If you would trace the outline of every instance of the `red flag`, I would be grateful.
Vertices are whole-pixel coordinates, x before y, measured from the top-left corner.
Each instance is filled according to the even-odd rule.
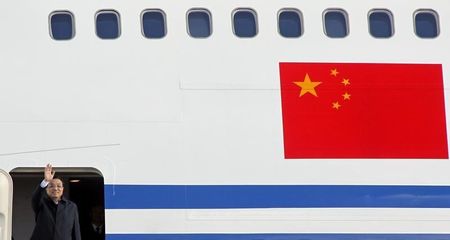
[[[448,159],[448,153],[442,71],[441,64],[370,64],[348,63],[280,63],[280,71],[285,159],[304,158],[423,158]]]

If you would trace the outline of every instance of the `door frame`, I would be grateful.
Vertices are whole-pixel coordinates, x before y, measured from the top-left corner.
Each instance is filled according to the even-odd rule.
[[[13,188],[13,184],[12,179],[8,172],[4,171],[5,170],[0,169],[0,240],[3,239],[7,240],[11,239],[12,227],[12,210]]]

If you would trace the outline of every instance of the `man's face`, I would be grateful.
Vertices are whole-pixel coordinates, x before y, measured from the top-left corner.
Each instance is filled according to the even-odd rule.
[[[60,200],[63,194],[63,190],[64,190],[62,181],[59,179],[54,179],[50,181],[46,189],[47,194],[51,199],[56,200]]]

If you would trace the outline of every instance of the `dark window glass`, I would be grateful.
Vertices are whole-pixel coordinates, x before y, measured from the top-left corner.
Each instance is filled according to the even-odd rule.
[[[282,11],[279,15],[279,30],[280,34],[284,37],[293,38],[301,36],[302,32],[302,24],[300,15],[298,11],[290,10],[284,10],[286,11]]]
[[[392,36],[393,35],[393,31],[392,16],[389,12],[384,10],[379,10],[381,11],[373,11],[369,16],[369,25],[370,33],[373,37],[380,38],[387,38]]]
[[[96,21],[96,29],[97,35],[99,38],[106,39],[113,39],[118,38],[120,34],[119,23],[119,14],[113,11],[102,11],[97,14]]]
[[[51,26],[51,35],[53,39],[58,40],[68,40],[73,38],[74,36],[74,31],[73,16],[71,13],[67,12],[57,12],[52,14],[51,13],[51,18],[50,22]]]
[[[239,37],[247,38],[256,36],[257,32],[257,28],[256,15],[253,11],[249,10],[239,10],[234,13],[233,18],[234,34]]]
[[[348,34],[347,19],[346,15],[343,11],[337,10],[332,10],[334,11],[329,11],[325,13],[324,19],[325,23],[325,31],[327,36],[333,38],[342,38],[347,36]]]
[[[433,38],[438,36],[439,32],[438,22],[437,18],[437,14],[432,11],[423,11],[415,14],[415,29],[416,35],[422,38]]]
[[[194,11],[190,11],[188,14],[188,27],[189,35],[195,38],[205,38],[210,36],[211,34],[211,24],[210,15],[208,11],[204,10],[196,10]]]
[[[142,16],[142,31],[145,37],[148,38],[162,38],[166,35],[166,31],[165,16],[162,11],[158,10],[151,10],[144,12]]]

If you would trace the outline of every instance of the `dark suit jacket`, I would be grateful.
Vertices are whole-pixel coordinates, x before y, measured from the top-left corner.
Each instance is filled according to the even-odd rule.
[[[90,226],[86,226],[82,231],[82,235],[83,239],[90,240],[104,240],[105,238],[105,234],[103,226],[102,229],[100,233],[96,231],[92,225],[88,225]]]
[[[45,188],[38,187],[33,194],[32,201],[32,205],[35,215],[36,224],[32,235],[31,240],[81,240],[78,212],[76,204],[64,198],[56,205],[47,195],[45,189]],[[56,207],[56,218],[53,216],[52,209]]]

